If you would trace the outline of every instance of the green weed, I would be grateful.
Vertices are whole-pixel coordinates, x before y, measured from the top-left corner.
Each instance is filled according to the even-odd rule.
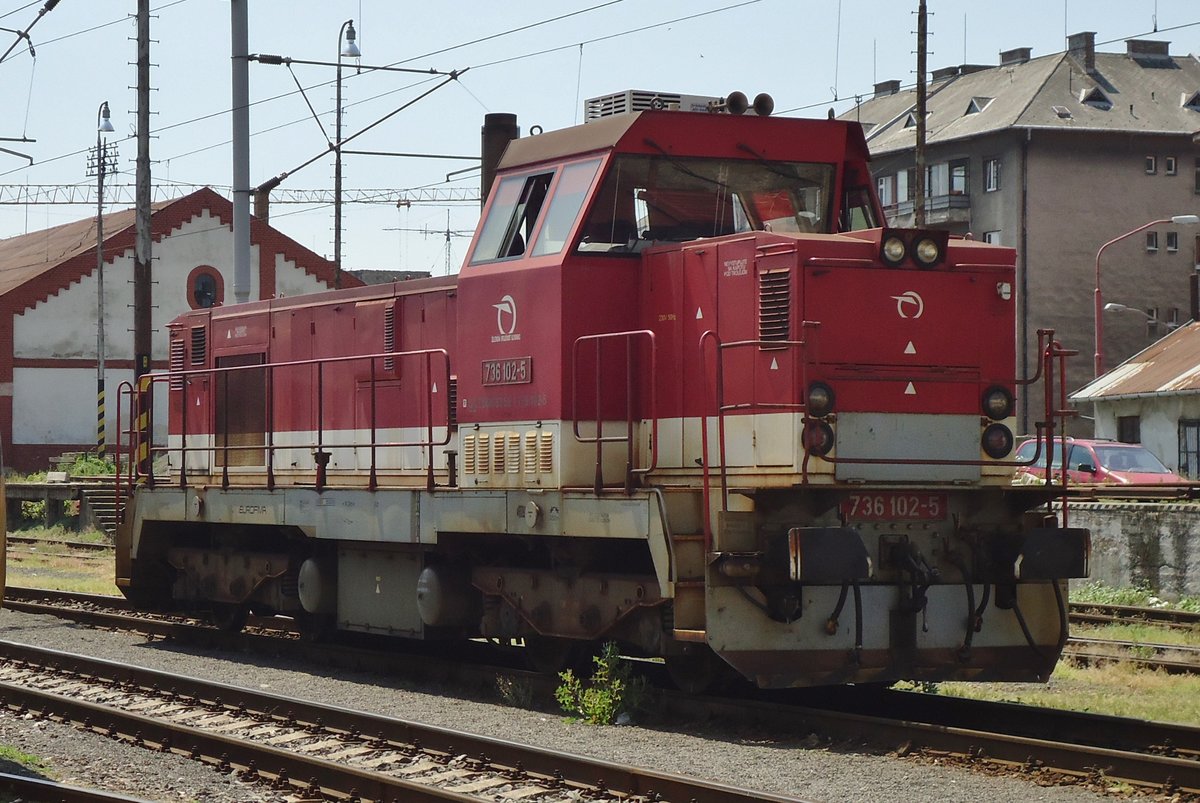
[[[615,643],[609,642],[604,645],[600,655],[594,657],[595,670],[587,685],[569,669],[559,674],[562,683],[555,692],[556,699],[562,708],[575,719],[591,724],[606,725],[614,724],[621,714],[632,714],[645,699],[645,678],[633,677],[631,665],[621,659]]]

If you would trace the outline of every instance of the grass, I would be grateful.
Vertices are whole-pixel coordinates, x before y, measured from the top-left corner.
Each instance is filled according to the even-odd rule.
[[[81,553],[66,554],[61,546],[48,546],[40,550],[36,545],[32,550],[27,545],[10,545],[7,562],[7,585],[86,593],[116,595],[114,557],[111,552]],[[50,542],[68,540],[102,543],[111,541],[106,534],[96,531],[75,532],[59,527],[21,530],[20,535]]]
[[[45,777],[52,777],[50,764],[39,757],[28,754],[10,746],[0,744],[0,769],[10,763],[33,771]]]
[[[1200,726],[1200,676],[1168,675],[1164,672],[1140,670],[1127,663],[1115,663],[1083,668],[1061,660],[1047,684],[938,683],[939,693],[964,698],[1009,702],[1059,709]]]

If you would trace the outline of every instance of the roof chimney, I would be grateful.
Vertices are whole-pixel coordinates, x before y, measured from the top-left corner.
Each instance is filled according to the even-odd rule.
[[[897,94],[900,89],[900,80],[889,80],[874,84],[874,98],[884,97]]]
[[[1000,52],[1000,66],[1011,66],[1025,63],[1031,59],[1031,47],[1022,47]]]
[[[936,82],[957,76],[959,73],[959,66],[951,66],[949,67],[941,68],[933,71],[931,75],[931,82]]]
[[[1167,41],[1130,39],[1126,40],[1127,48],[1127,55],[1132,56],[1150,56],[1169,57],[1169,47],[1170,43]]]
[[[1081,67],[1088,73],[1095,73],[1095,32],[1081,32],[1068,36],[1068,55]]]

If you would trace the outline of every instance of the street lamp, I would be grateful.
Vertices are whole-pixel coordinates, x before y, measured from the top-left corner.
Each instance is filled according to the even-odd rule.
[[[114,132],[107,101],[100,103],[97,114],[96,146],[89,162],[89,170],[94,171],[97,181],[97,209],[96,218],[97,240],[96,250],[97,306],[97,451],[100,456],[104,455],[106,446],[105,427],[105,360],[103,268],[104,264],[103,233],[104,180],[108,171],[115,168],[115,146],[110,150],[102,135]]]
[[[356,34],[352,20],[348,20],[340,27],[338,39],[339,48],[337,61],[336,84],[335,135],[334,141],[335,163],[334,186],[334,242],[335,288],[340,288],[341,272],[341,231],[342,207],[342,58],[361,58],[361,51],[356,42]]]
[[[1105,308],[1102,301],[1101,282],[1101,256],[1106,249],[1118,242],[1155,226],[1170,224],[1185,225],[1193,225],[1200,224],[1200,215],[1177,215],[1167,218],[1154,220],[1131,230],[1103,244],[1097,252],[1095,259],[1094,302],[1094,376],[1099,377],[1103,372],[1103,354],[1102,337],[1103,331],[1102,312]]]

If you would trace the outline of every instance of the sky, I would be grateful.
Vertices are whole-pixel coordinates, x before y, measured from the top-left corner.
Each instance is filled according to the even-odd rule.
[[[458,77],[356,69],[356,60],[343,58],[343,138],[396,111],[344,148],[410,156],[344,154],[343,268],[457,272],[478,217],[477,203],[396,205],[403,188],[430,188],[460,198],[478,194],[479,177],[474,161],[431,157],[478,157],[483,116],[490,112],[516,113],[523,135],[580,124],[584,99],[630,89],[712,96],[770,93],[778,115],[819,117],[851,107],[856,96],[870,97],[874,83],[897,78],[907,86],[915,75],[916,0],[527,0],[521,3],[469,0],[454,4],[392,0],[249,0],[249,52],[323,62],[337,61],[342,25],[352,18],[362,53],[360,64],[458,73]],[[109,102],[120,174],[108,177],[109,195],[128,202],[106,206],[106,212],[132,204],[134,173],[135,0],[63,0],[39,18],[46,0],[0,0],[0,28],[29,31],[35,55],[21,42],[0,64],[0,147],[32,157],[33,161],[0,151],[0,185],[87,185],[87,150],[95,146],[98,105]],[[230,7],[228,0],[152,0],[152,177],[156,199],[185,194],[195,185],[209,185],[231,198]],[[1170,40],[1172,54],[1200,53],[1200,7],[1192,0],[930,0],[930,70],[964,63],[997,64],[999,51],[1030,46],[1034,57],[1063,51],[1067,33],[1095,31],[1098,51],[1124,52],[1124,37]],[[251,186],[288,171],[283,189],[332,191],[335,66],[250,64]],[[318,254],[333,256],[333,212],[330,203],[285,204],[275,200],[270,223]],[[93,202],[85,205],[0,204],[0,239],[95,215]],[[368,189],[387,189],[376,204],[350,202]],[[0,53],[17,39],[0,29]],[[12,200],[16,190],[0,186],[0,200]]]

